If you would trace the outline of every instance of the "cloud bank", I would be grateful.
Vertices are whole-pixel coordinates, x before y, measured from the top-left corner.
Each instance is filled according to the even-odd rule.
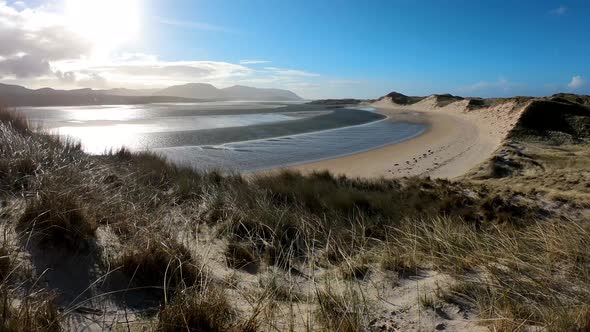
[[[65,23],[64,14],[56,11],[52,11],[46,6],[30,8],[23,2],[10,3],[0,0],[0,39],[2,43],[0,50],[0,81],[6,83],[19,84],[34,88],[49,86],[57,88],[77,88],[81,87],[102,88],[116,87],[137,88],[162,87],[193,82],[204,82],[214,84],[221,87],[240,84],[291,89],[303,94],[320,85],[312,82],[321,75],[301,70],[270,67],[256,69],[250,66],[271,63],[267,60],[247,59],[234,63],[223,61],[206,61],[202,60],[170,61],[161,60],[157,55],[140,53],[127,53],[97,58],[93,56],[93,42],[74,32]],[[229,32],[225,28],[203,23],[158,19],[160,24],[212,31]]]

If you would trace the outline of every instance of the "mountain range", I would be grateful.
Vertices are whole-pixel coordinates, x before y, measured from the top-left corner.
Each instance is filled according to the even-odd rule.
[[[95,90],[87,88],[72,90],[58,90],[50,88],[30,89],[17,85],[0,84],[0,105],[9,107],[28,106],[68,106],[114,104],[136,104],[170,102],[232,101],[243,100],[276,101],[293,101],[303,99],[291,91],[278,89],[267,89],[236,85],[228,88],[219,89],[210,84],[198,83],[171,86],[164,89],[144,89],[138,90],[121,88],[104,90]]]

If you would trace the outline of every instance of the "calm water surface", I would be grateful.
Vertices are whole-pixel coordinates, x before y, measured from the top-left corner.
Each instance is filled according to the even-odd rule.
[[[166,156],[169,160],[182,164],[188,164],[198,169],[219,169],[225,171],[253,171],[331,158],[355,153],[402,141],[418,135],[426,129],[423,125],[385,121],[383,116],[375,113],[371,108],[349,109],[330,109],[323,106],[264,102],[219,102],[215,103],[66,107],[25,108],[20,110],[33,122],[57,135],[67,136],[80,140],[85,150],[90,153],[98,154],[125,146],[133,150],[150,150]]]

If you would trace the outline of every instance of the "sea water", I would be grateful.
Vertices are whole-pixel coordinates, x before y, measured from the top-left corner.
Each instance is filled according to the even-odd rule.
[[[213,103],[67,107],[24,108],[19,110],[32,122],[39,125],[52,134],[69,137],[80,141],[85,151],[94,154],[99,154],[125,147],[134,151],[149,150],[162,155],[171,161],[203,170],[215,169],[228,172],[249,172],[333,158],[369,150],[415,137],[425,130],[425,126],[419,124],[389,121],[369,108],[353,109],[333,109],[322,106],[300,105],[289,105],[273,102],[217,102]]]

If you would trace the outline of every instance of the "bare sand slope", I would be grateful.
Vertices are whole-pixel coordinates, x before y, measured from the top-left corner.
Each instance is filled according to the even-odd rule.
[[[514,102],[510,101],[491,107],[467,111],[468,100],[458,101],[442,107],[437,106],[435,95],[416,103],[411,105],[399,105],[392,102],[390,98],[385,98],[372,104],[379,112],[388,116],[393,121],[404,121],[425,123],[430,127],[424,134],[412,139],[366,152],[334,159],[299,165],[291,168],[305,172],[329,170],[335,174],[341,174],[353,177],[386,177],[386,178],[418,175],[445,178],[453,178],[464,174],[472,168],[485,161],[500,145],[510,130],[515,124],[525,106],[519,106]]]

